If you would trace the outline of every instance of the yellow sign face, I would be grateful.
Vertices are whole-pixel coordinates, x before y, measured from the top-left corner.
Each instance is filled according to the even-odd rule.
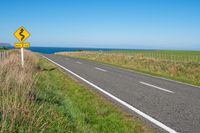
[[[15,43],[15,48],[30,48],[30,43]]]
[[[14,35],[22,44],[30,35],[30,34],[23,26],[19,28],[14,34]]]

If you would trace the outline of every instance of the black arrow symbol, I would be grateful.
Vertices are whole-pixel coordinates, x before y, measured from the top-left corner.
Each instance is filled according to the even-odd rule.
[[[21,41],[26,37],[22,34],[24,31],[23,27],[20,31],[19,35],[22,37],[21,40]]]

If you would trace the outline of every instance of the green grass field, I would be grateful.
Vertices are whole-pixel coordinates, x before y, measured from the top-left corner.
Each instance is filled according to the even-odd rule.
[[[47,60],[40,58],[31,52],[25,51],[25,66],[22,70],[20,63],[20,58],[14,54],[19,54],[16,50],[7,59],[0,61],[0,106],[0,132],[8,133],[13,132],[32,132],[69,133],[125,133],[153,133],[155,131],[147,126],[137,118],[125,113],[112,103],[104,98],[96,92],[79,83],[79,82],[72,78],[62,70],[58,68]]]
[[[90,60],[97,62],[108,64],[127,69],[141,72],[153,75],[167,78],[187,83],[195,85],[200,86],[200,52],[198,51],[115,51],[101,52],[103,51],[95,52],[90,52],[84,51],[86,52],[72,52],[66,53],[68,52],[55,53],[61,55],[70,56],[83,59]]]

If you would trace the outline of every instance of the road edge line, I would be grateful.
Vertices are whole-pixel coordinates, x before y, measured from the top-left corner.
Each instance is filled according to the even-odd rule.
[[[59,64],[55,62],[47,57],[43,56],[46,59],[58,66],[67,71],[78,78],[82,80],[93,87],[105,94],[110,97],[114,100],[125,106],[139,115],[148,120],[159,127],[170,133],[179,133],[169,127],[165,125],[159,121],[148,115],[139,110],[127,103],[118,98],[106,91],[94,84],[78,75],[70,70]]]

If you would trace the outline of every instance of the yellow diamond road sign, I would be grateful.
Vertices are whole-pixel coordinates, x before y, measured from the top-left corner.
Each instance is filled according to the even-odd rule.
[[[19,28],[14,34],[14,35],[22,44],[30,35],[30,34],[23,26]]]

